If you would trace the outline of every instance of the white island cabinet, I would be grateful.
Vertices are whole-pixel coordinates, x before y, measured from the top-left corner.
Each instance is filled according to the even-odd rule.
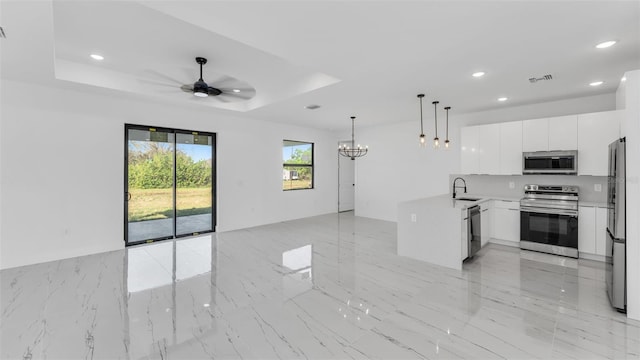
[[[463,261],[466,257],[467,251],[466,247],[467,231],[465,220],[468,206],[475,206],[478,202],[459,201],[452,199],[450,194],[399,203],[398,208],[397,249],[398,255],[403,256],[454,269],[461,270]]]

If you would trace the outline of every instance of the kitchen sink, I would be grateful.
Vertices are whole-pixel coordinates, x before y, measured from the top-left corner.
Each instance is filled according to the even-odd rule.
[[[463,197],[459,197],[461,198],[456,198],[453,200],[462,201],[477,201],[482,199],[479,198],[475,198]]]

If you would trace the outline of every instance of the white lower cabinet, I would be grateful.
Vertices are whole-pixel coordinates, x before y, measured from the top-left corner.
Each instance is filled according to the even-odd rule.
[[[520,219],[519,202],[513,201],[496,200],[494,201],[491,219],[491,226],[490,228],[491,238],[508,242],[519,243],[520,239]]]
[[[607,208],[601,207],[596,207],[596,219],[595,250],[596,255],[605,256],[606,252],[606,242],[607,234],[606,236],[607,220]]]
[[[461,259],[463,260],[467,258],[468,256],[468,211],[467,209],[463,209],[461,213],[461,240],[462,244],[461,249]]]
[[[595,207],[579,206],[578,221],[578,249],[579,253],[595,254],[596,252],[595,238],[596,232],[596,216]]]
[[[606,241],[606,231],[607,209],[603,207],[583,206],[579,206],[579,216],[578,220],[579,224],[578,233],[578,250],[581,255],[599,255],[595,259],[604,260]]]
[[[481,247],[484,247],[488,242],[491,235],[492,208],[492,201],[488,201],[480,205],[481,215]]]

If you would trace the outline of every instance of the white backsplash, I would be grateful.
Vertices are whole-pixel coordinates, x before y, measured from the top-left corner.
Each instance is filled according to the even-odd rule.
[[[451,185],[456,177],[462,177],[466,182],[468,193],[518,198],[522,197],[524,185],[528,184],[551,185],[575,185],[579,187],[579,193],[580,201],[591,202],[606,203],[607,180],[607,176],[583,176],[561,175],[458,175],[452,174],[450,177],[450,193],[452,190]],[[595,191],[596,185],[600,185],[601,192]],[[510,183],[513,183],[513,188],[510,188]]]

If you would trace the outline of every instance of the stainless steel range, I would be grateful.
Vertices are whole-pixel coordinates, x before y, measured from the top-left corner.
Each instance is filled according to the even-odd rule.
[[[578,258],[578,196],[579,188],[575,186],[535,185],[531,184],[524,187],[524,196],[520,202],[520,229],[521,235],[520,248],[525,249]]]

